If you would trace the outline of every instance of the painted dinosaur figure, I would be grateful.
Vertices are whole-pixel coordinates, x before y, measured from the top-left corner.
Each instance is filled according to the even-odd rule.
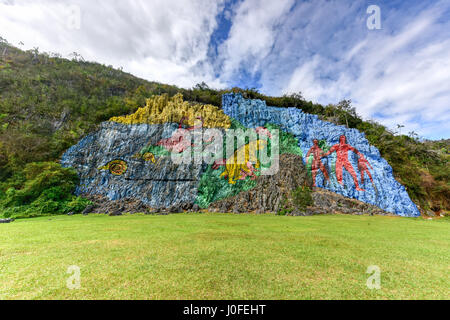
[[[252,180],[256,179],[256,173],[260,167],[260,163],[257,157],[257,151],[266,148],[268,143],[267,140],[260,139],[258,140],[252,141],[236,150],[233,156],[228,159],[224,159],[218,160],[214,163],[212,168],[215,170],[224,165],[225,169],[221,176],[227,178],[230,184],[235,184],[239,180],[244,180],[250,176]],[[269,137],[273,137],[267,129],[261,127],[256,129],[256,132],[261,135],[265,135]]]

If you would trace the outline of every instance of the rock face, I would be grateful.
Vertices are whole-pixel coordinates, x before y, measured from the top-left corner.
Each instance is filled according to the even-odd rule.
[[[254,212],[258,213],[277,212],[280,208],[284,197],[289,197],[292,191],[301,186],[308,184],[308,180],[306,170],[301,157],[297,155],[284,154],[280,156],[280,169],[278,173],[272,176],[259,176],[256,181],[256,187],[250,190],[242,192],[235,196],[218,201],[211,204],[210,209],[221,212],[233,212],[237,213]]]
[[[176,205],[166,208],[162,208],[156,209],[139,200],[135,197],[131,198],[126,198],[118,200],[111,200],[107,197],[102,195],[92,195],[86,194],[85,196],[94,204],[90,206],[82,213],[86,215],[91,214],[108,214],[112,216],[120,215],[124,213],[128,213],[132,214],[139,213],[152,214],[173,213],[177,213],[189,211],[199,212],[200,208],[194,208],[193,204],[187,203],[180,205]]]
[[[135,157],[146,144],[156,144],[159,140],[169,137],[179,126],[175,124],[159,124],[151,125],[147,124],[129,125],[112,122],[103,122],[98,131],[87,136],[76,145],[70,148],[63,156],[61,162],[63,166],[76,168],[81,180],[76,192],[78,194],[105,195],[111,200],[116,200],[130,198],[135,198],[154,208],[163,208],[195,202],[202,165],[188,164],[175,164],[170,157],[160,157],[156,163]],[[115,159],[126,162],[126,171],[119,175],[112,174],[109,170],[99,170]]]
[[[118,200],[110,201],[107,197],[100,195],[87,195],[87,197],[94,205],[89,206],[89,210],[85,210],[84,214],[96,213],[103,214],[115,215],[117,213],[152,213],[154,209],[148,206],[140,200],[138,200],[135,198],[130,198]]]
[[[90,197],[96,205],[87,209],[85,213],[98,212],[119,215],[124,212],[159,212],[172,213],[209,208],[216,211],[229,212],[276,212],[286,203],[293,191],[302,186],[317,186],[312,195],[314,204],[305,210],[289,212],[293,215],[335,212],[357,214],[363,213],[383,214],[388,212],[403,216],[418,216],[419,212],[404,188],[394,179],[391,168],[375,147],[369,145],[363,134],[356,130],[334,125],[294,108],[284,109],[266,106],[264,102],[257,100],[244,100],[240,94],[223,95],[223,111],[213,106],[193,105],[183,102],[180,96],[169,98],[165,96],[150,98],[145,106],[132,115],[115,118],[101,124],[99,130],[87,136],[65,153],[61,160],[62,166],[75,168],[81,179],[75,193]],[[212,144],[216,140],[197,140],[199,132],[204,139],[206,130],[212,129],[221,134],[230,129],[248,130],[246,128],[256,129],[254,138],[244,139],[233,146],[235,154],[246,154],[253,150],[251,156],[242,163],[237,165],[230,162],[233,156],[220,157],[212,164],[190,161],[184,163],[174,160],[186,156],[195,158],[200,154],[200,159],[211,151],[204,146]],[[260,175],[263,168],[258,150],[277,150],[275,141],[279,141],[280,169],[273,175]],[[218,138],[222,146],[227,145]],[[275,135],[276,128],[281,132]]]
[[[329,173],[331,179],[325,182],[324,174],[318,171],[316,178],[316,185],[349,198],[353,198],[369,204],[375,205],[384,210],[402,216],[414,217],[421,214],[408,195],[404,187],[394,179],[392,168],[380,155],[378,149],[369,144],[364,134],[355,129],[349,129],[343,126],[338,126],[328,122],[322,121],[315,115],[303,113],[300,109],[268,107],[264,101],[244,99],[241,94],[224,94],[223,99],[223,111],[229,116],[236,119],[246,127],[255,128],[268,123],[279,125],[282,129],[292,134],[297,138],[303,153],[305,164],[310,160],[305,157],[313,146],[314,139],[322,141],[330,147],[339,145],[341,136],[345,135],[347,144],[358,150],[368,161],[372,168],[373,183],[366,173],[364,184],[360,180],[360,185],[365,191],[357,190],[354,177],[344,168],[342,175],[342,184],[340,184],[335,174],[331,174],[337,162],[337,153],[332,153],[327,157],[321,160]],[[355,169],[361,167],[356,152],[349,151],[345,157],[354,169],[359,181],[359,172]],[[335,167],[336,173],[340,170]]]

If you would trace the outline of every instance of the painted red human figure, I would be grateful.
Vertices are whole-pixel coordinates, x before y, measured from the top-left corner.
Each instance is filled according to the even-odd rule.
[[[312,171],[313,186],[315,187],[316,185],[316,176],[319,170],[321,170],[324,176],[328,182],[329,178],[328,172],[321,160],[323,154],[323,150],[319,147],[317,138],[313,141],[313,147],[309,150],[306,157],[307,160],[312,153],[313,157],[313,160],[311,169]]]
[[[365,177],[364,179],[365,172],[368,175],[372,183],[373,183],[373,179],[371,174],[367,166],[368,165],[373,171],[373,168],[367,159],[360,153],[359,152],[358,167],[359,172],[360,170],[361,178],[361,183],[364,184]]]
[[[361,159],[363,156],[359,151],[350,145],[346,143],[346,138],[343,134],[340,138],[339,144],[332,146],[330,150],[321,157],[327,157],[335,151],[337,155],[336,166],[336,177],[339,183],[343,186],[343,169],[345,168],[351,175],[353,179],[355,184],[356,190],[361,191],[365,191],[364,189],[360,188],[355,170],[351,164],[348,159],[348,152],[352,151],[358,155]],[[364,167],[366,165],[363,161],[360,163],[364,163]]]

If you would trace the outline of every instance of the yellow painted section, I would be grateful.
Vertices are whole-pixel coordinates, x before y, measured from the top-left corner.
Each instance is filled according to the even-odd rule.
[[[257,157],[257,151],[263,149],[267,147],[267,140],[255,140],[244,146],[235,151],[234,155],[228,159],[227,159],[224,172],[221,174],[221,178],[227,176],[229,184],[235,184],[237,180],[241,179],[244,172],[246,173],[250,173],[250,169],[247,167],[247,163],[250,162],[254,164],[254,168],[257,169],[260,167],[260,163]]]
[[[171,98],[166,94],[158,96],[154,96],[148,99],[145,107],[139,108],[135,113],[130,115],[110,118],[110,121],[125,124],[161,124],[169,122],[172,123],[180,123],[184,117],[183,123],[188,126],[194,126],[200,117],[203,121],[204,128],[221,128],[228,129],[231,124],[230,118],[220,109],[216,106],[210,105],[194,104],[184,101],[182,95],[178,94]]]

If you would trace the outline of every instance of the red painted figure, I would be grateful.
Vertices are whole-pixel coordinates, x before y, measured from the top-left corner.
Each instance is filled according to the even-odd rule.
[[[372,183],[373,183],[373,179],[367,165],[373,170],[373,168],[367,159],[366,160],[362,154],[359,154],[358,164],[358,168],[360,172],[361,176],[361,183],[364,183],[364,174],[367,173]]]
[[[346,138],[343,134],[340,138],[340,142],[332,147],[329,151],[321,157],[327,157],[335,151],[337,155],[336,168],[336,177],[338,181],[342,186],[343,182],[343,169],[345,168],[351,175],[354,181],[356,188],[356,190],[361,191],[366,191],[360,188],[355,170],[351,164],[348,159],[348,152],[352,151],[357,154],[360,158],[364,156],[358,151],[358,150],[346,143]]]
[[[311,169],[312,171],[313,186],[315,187],[316,185],[316,175],[319,169],[322,171],[324,176],[327,181],[329,180],[329,176],[327,171],[324,165],[321,160],[323,154],[323,150],[319,147],[317,138],[313,141],[313,147],[309,150],[306,157],[307,160],[312,153],[313,155],[313,160]]]

